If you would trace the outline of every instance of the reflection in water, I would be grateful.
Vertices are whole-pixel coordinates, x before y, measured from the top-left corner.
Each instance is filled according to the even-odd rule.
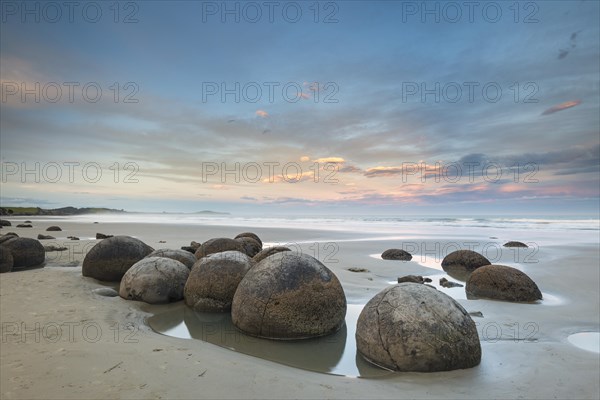
[[[149,318],[148,322],[152,329],[165,335],[187,339],[199,339],[232,350],[283,364],[308,370],[346,376],[376,377],[390,374],[390,372],[371,365],[357,354],[355,337],[356,322],[364,305],[348,305],[345,325],[335,334],[313,339],[289,341],[279,341],[252,337],[241,332],[232,324],[230,313],[199,313],[187,307],[181,302],[165,311]]]
[[[568,337],[568,341],[575,346],[584,350],[592,352],[600,353],[600,332],[581,332],[579,333],[573,334]]]

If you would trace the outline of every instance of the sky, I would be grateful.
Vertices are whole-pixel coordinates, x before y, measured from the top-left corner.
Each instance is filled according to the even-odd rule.
[[[596,1],[469,2],[353,1],[321,2],[211,2],[201,1],[63,2],[1,1],[0,54],[1,107],[0,112],[1,201],[2,206],[102,207],[151,212],[189,212],[209,210],[243,214],[437,214],[598,214],[600,192],[600,3]]]

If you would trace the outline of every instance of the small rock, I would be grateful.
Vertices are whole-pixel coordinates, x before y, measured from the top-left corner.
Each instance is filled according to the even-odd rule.
[[[119,296],[119,294],[115,289],[109,288],[99,288],[92,290],[92,293],[102,296],[107,297],[115,297]]]
[[[25,221],[24,222],[24,223],[28,223],[31,224],[32,222],[28,220],[27,220]]]
[[[20,228],[32,228],[32,225],[30,224],[19,224],[15,227]]]
[[[80,240],[80,238],[73,236],[68,236],[67,238],[71,240]]]
[[[483,318],[484,316],[482,312],[480,311],[476,311],[474,312],[469,312],[469,315],[476,317],[478,317]]]
[[[347,271],[356,272],[354,273],[371,272],[368,269],[362,268],[352,267],[347,269],[349,270]]]
[[[423,280],[425,283],[431,283],[432,281],[432,279],[430,278],[424,277]]]
[[[385,260],[394,260],[409,261],[412,259],[412,255],[406,251],[401,249],[388,249],[381,254],[381,258]]]
[[[157,243],[166,243],[166,241],[162,240],[161,240]]]
[[[194,253],[201,245],[201,243],[195,241],[191,241],[190,244],[190,248],[194,249]]]
[[[183,250],[187,251],[193,254],[196,252],[196,249],[192,248],[194,247],[188,246],[183,246],[182,245],[181,250]]]
[[[399,282],[397,283],[409,282],[422,284],[424,283],[424,279],[422,276],[412,275],[406,275],[408,276],[399,277],[397,281]]]
[[[113,235],[108,235],[100,233],[96,233],[96,239],[105,239],[113,237]]]
[[[45,252],[60,251],[64,251],[69,249],[66,247],[51,245],[46,245],[48,246],[44,246],[44,247]]]
[[[12,226],[10,221],[6,220],[4,220],[0,219],[0,226]]]
[[[40,240],[45,240],[56,239],[55,237],[48,235],[38,234],[37,239]]]
[[[502,246],[507,247],[517,247],[528,248],[528,245],[522,242],[516,241],[509,241]]]
[[[62,231],[62,229],[58,226],[51,226],[47,228],[46,231]]]
[[[447,288],[459,287],[463,287],[465,285],[447,280],[444,276],[443,278],[440,278],[439,282],[440,286]]]

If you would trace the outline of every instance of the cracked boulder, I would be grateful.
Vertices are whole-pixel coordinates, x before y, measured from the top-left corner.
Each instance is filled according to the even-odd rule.
[[[407,282],[388,287],[371,299],[365,306],[358,319],[356,334],[357,350],[367,361],[390,370],[411,372],[427,372],[444,371],[474,367],[480,363],[481,355],[480,343],[475,323],[461,305],[449,296],[426,285]]]
[[[155,250],[138,239],[127,236],[115,236],[98,242],[86,255],[82,265],[82,272],[83,276],[90,277],[103,281],[110,281],[115,282],[120,280],[132,265],[139,261]]]
[[[336,332],[343,326],[346,312],[346,298],[340,282],[333,272],[316,259],[308,255],[287,251],[270,255],[250,269],[240,283],[233,299],[232,308],[232,321],[237,328],[250,335],[273,339],[300,339],[323,336]]]
[[[245,254],[238,251],[225,251],[204,257],[195,263],[185,286],[184,293],[185,303],[196,311],[205,312],[226,312],[230,310],[234,295],[241,280],[253,265],[252,260]]]
[[[159,257],[145,258],[133,265],[125,274],[120,282],[119,295],[126,300],[136,300],[145,302],[151,304],[162,304],[181,300],[183,297],[183,290],[190,272],[188,268],[180,262],[169,258]]]

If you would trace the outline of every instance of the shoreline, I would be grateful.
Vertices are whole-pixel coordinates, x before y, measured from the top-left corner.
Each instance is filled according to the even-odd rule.
[[[567,341],[571,333],[600,330],[598,291],[598,244],[552,244],[541,241],[536,256],[538,263],[515,262],[514,253],[501,254],[498,263],[514,266],[526,272],[544,292],[559,297],[562,303],[552,305],[507,303],[495,301],[457,299],[469,312],[481,311],[485,317],[476,319],[483,352],[481,365],[471,369],[437,373],[397,373],[381,378],[353,378],[310,372],[239,353],[198,340],[169,337],[154,332],[146,323],[147,318],[159,312],[162,306],[98,296],[91,290],[108,285],[81,276],[82,247],[98,241],[42,240],[72,244],[73,250],[53,261],[47,252],[48,265],[44,268],[9,273],[0,275],[0,317],[3,329],[0,362],[2,398],[259,398],[503,398],[519,396],[526,398],[595,398],[600,391],[597,379],[600,367],[598,354],[579,349]],[[399,276],[411,274],[430,275],[444,273],[412,261],[406,262],[379,260],[370,255],[398,245],[398,240],[384,240],[381,234],[364,240],[365,232],[351,232],[332,236],[331,231],[261,228],[252,228],[264,241],[296,239],[300,249],[320,259],[340,278],[349,304],[363,304]],[[205,240],[210,237],[229,236],[244,231],[244,227],[186,226],[177,228],[149,224],[120,224],[124,234],[136,235],[154,248],[178,248],[192,240]],[[37,237],[37,233],[69,235],[121,234],[110,229],[118,226],[105,223],[96,224],[62,223],[64,232],[45,232],[45,225],[30,216],[35,228],[4,227],[0,233],[13,231],[24,237]],[[451,242],[439,238],[424,240],[427,246]],[[62,327],[62,336],[54,342],[50,339],[57,326]],[[347,271],[351,267],[367,268],[370,272],[358,273]],[[327,242],[336,244],[335,255],[324,248]],[[464,241],[471,241],[471,233],[464,231]],[[94,335],[99,326],[101,333],[97,341]]]

